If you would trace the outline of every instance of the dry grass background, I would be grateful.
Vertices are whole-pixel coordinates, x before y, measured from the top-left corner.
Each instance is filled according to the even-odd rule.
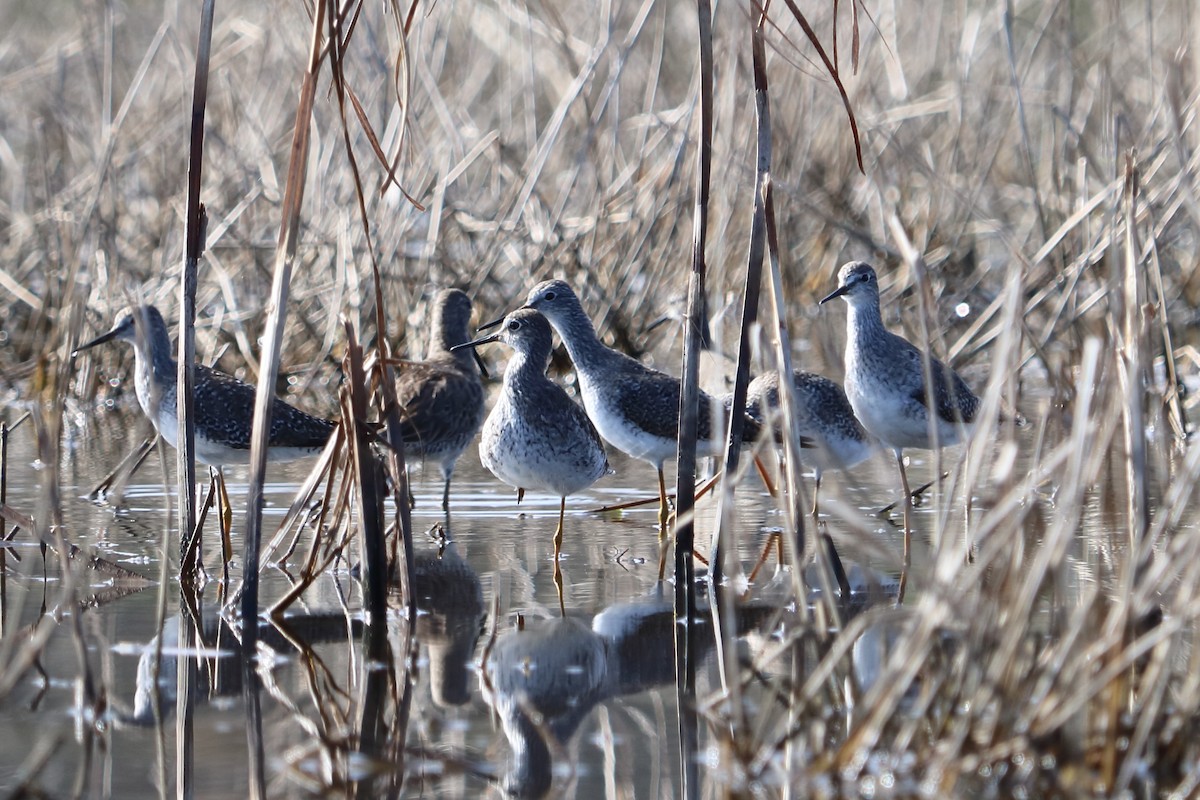
[[[861,62],[853,75],[848,4],[837,19],[837,59],[861,128],[865,173],[859,173],[840,100],[784,4],[772,4],[769,34],[775,190],[787,299],[801,364],[837,375],[842,329],[814,309],[841,262],[863,256],[883,267],[888,322],[917,338],[923,292],[936,350],[1031,417],[1033,431],[1017,435],[1001,424],[977,438],[960,481],[984,501],[971,519],[977,559],[964,567],[952,496],[937,519],[935,558],[907,609],[867,613],[834,638],[798,631],[776,654],[804,654],[796,681],[764,655],[752,675],[777,675],[766,688],[733,695],[754,706],[753,729],[730,731],[722,703],[711,704],[714,731],[746,792],[923,796],[1190,796],[1200,789],[1195,715],[1200,709],[1200,664],[1192,648],[1200,602],[1200,556],[1192,494],[1200,458],[1179,436],[1187,421],[1172,372],[1190,379],[1198,367],[1191,331],[1200,302],[1196,111],[1200,24],[1191,3],[865,2],[860,8]],[[579,289],[609,342],[674,365],[678,341],[650,325],[681,305],[690,255],[697,93],[694,8],[683,3],[438,3],[419,8],[408,42],[407,110],[394,97],[395,27],[374,7],[361,18],[346,73],[418,209],[383,184],[361,129],[351,122],[397,351],[418,355],[424,299],[435,285],[464,285],[490,320],[545,275],[565,274]],[[189,8],[144,3],[0,8],[0,304],[0,379],[6,399],[31,399],[76,343],[132,297],[156,301],[171,316],[182,257],[187,124],[196,23]],[[234,372],[254,367],[309,23],[300,3],[217,8],[203,195],[209,212],[209,251],[200,275],[198,355]],[[284,362],[299,404],[320,412],[340,376],[341,313],[369,332],[370,267],[345,150],[326,78],[318,100]],[[715,25],[716,118],[709,260],[712,310],[738,298],[751,215],[755,141],[748,6],[721,3]],[[864,689],[850,723],[834,719],[854,637],[863,630],[900,637],[883,679]],[[88,361],[59,395],[88,400],[99,384]],[[829,3],[803,9],[830,51],[835,28]],[[1110,530],[1085,534],[1080,521],[1095,508],[1115,509]],[[116,351],[98,355],[110,375],[130,360]],[[922,279],[897,232],[902,231],[929,270]]]

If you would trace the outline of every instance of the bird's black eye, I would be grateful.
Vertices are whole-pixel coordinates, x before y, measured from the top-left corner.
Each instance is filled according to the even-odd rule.
[[[556,293],[553,291],[549,291],[544,294],[544,299],[547,301],[553,301],[556,297]]]
[[[521,327],[521,323],[516,320],[511,320],[507,326],[508,330],[513,331],[517,331]]]

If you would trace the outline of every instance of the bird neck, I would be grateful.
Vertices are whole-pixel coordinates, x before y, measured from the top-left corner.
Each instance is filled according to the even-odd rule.
[[[521,351],[514,351],[505,370],[505,384],[507,385],[534,380],[544,379],[549,360],[550,354],[547,349],[537,353],[529,353]]]
[[[144,369],[151,372],[158,381],[175,382],[177,375],[177,362],[173,355],[169,337],[164,324],[161,329],[149,331],[145,337],[145,341],[136,342],[136,352],[139,370]]]
[[[457,331],[449,330],[443,321],[438,319],[431,328],[426,350],[426,358],[430,359],[449,352],[450,347],[466,341],[465,337],[458,339],[460,333],[465,334],[465,331]]]
[[[474,371],[476,362],[474,352],[468,348],[452,352],[451,347],[467,342],[470,338],[465,324],[449,324],[441,319],[437,319],[431,329],[425,357],[427,361],[442,360],[451,360],[457,364],[459,368],[468,372]]]
[[[848,316],[848,324],[850,331],[850,336],[859,338],[876,336],[886,331],[881,316],[881,312],[878,298],[868,298],[849,305]]]
[[[136,362],[135,367],[135,387],[139,404],[158,430],[160,422],[162,404],[171,402],[177,378],[177,362],[172,356],[170,342],[164,325],[161,329],[152,328],[141,338],[134,340]]]
[[[601,342],[591,321],[580,307],[563,316],[556,327],[575,367],[585,369],[602,366],[606,357],[610,351]]]

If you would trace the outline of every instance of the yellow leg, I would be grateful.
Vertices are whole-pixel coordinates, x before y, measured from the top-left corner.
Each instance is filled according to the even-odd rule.
[[[903,508],[904,539],[903,554],[903,565],[907,568],[910,564],[910,553],[912,528],[911,523],[911,510],[912,500],[901,450],[895,448],[895,454],[900,475],[903,494],[902,498]]]
[[[657,468],[658,476],[660,507],[659,517],[660,531],[660,541],[666,537],[669,514],[664,472],[661,465]]]
[[[776,490],[764,464],[759,455],[754,455],[754,464],[768,494],[772,497],[776,497]]]
[[[559,561],[556,559],[554,563],[554,569],[553,578],[556,588],[560,609],[560,615],[565,617],[565,605],[561,571]]]
[[[756,562],[747,579],[749,583],[753,583],[759,571],[765,564],[769,555],[771,547],[781,541],[781,536],[777,533],[770,533],[768,538]]]
[[[673,537],[663,535],[660,539],[658,574],[658,581],[664,580],[668,556],[670,554]]]
[[[231,539],[232,523],[232,508],[230,503],[223,471],[218,467],[215,472],[217,481],[220,513],[220,524],[222,547],[222,558],[223,578],[225,585],[229,586],[229,565],[233,557],[233,548]]]
[[[557,564],[561,557],[561,548],[563,536],[565,511],[565,496],[560,501],[560,514],[556,531],[554,537],[554,558],[557,571]]]
[[[821,481],[821,473],[818,469],[815,474],[814,496],[813,499],[812,516],[815,530],[819,523],[819,492]]]
[[[561,615],[565,617],[565,606],[560,565],[561,561],[561,548],[563,537],[565,510],[565,496],[560,499],[560,513],[556,530],[554,536],[554,572],[553,577],[557,592]]]

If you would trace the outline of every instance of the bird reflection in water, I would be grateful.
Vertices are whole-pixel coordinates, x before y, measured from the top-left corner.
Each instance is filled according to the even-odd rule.
[[[506,763],[492,765],[483,753],[450,752],[448,762],[477,779],[497,782],[507,795],[524,798],[544,798],[580,780],[575,763],[580,756],[571,742],[594,708],[605,701],[662,689],[675,683],[675,662],[672,642],[676,618],[669,590],[661,588],[636,601],[611,605],[593,617],[531,619],[502,631],[486,645],[479,642],[486,614],[480,578],[452,544],[443,538],[443,547],[418,554],[415,560],[416,640],[428,659],[418,659],[418,674],[428,675],[432,705],[442,709],[461,708],[472,718],[470,677],[476,657],[481,659],[480,680],[482,698],[495,714],[510,748]],[[315,739],[299,760],[304,764],[317,758],[347,766],[341,780],[361,781],[370,791],[401,785],[421,773],[420,761],[409,761],[399,773],[386,767],[412,731],[410,723],[394,729],[386,698],[398,686],[385,686],[386,692],[360,695],[362,715],[375,714],[381,726],[374,737]],[[177,619],[164,629],[158,696],[154,697],[153,644],[140,661],[134,712],[122,720],[130,724],[154,724],[175,707],[175,657],[180,652]],[[231,630],[214,620],[203,627],[200,677],[199,698],[240,693],[242,674],[240,655]],[[363,625],[338,612],[293,617],[285,621],[290,635],[285,637],[268,622],[260,628],[260,643],[285,652],[302,644],[294,634],[302,630],[305,644],[362,637]],[[756,641],[776,647],[782,599],[767,592],[737,606],[732,623],[752,654]],[[851,594],[841,605],[844,621],[874,602],[889,602],[889,587],[873,587],[874,576],[855,566],[848,571]],[[870,690],[883,652],[868,635],[853,653],[856,664],[854,697]],[[715,637],[707,598],[702,597],[692,634],[699,666],[713,655]],[[382,766],[378,775],[352,777],[354,758],[371,752]],[[439,769],[418,780],[452,779],[452,772]],[[393,664],[395,680],[405,674],[402,658]],[[434,761],[447,751],[428,751]],[[212,650],[225,644],[221,658]],[[389,627],[400,618],[389,614]]]
[[[635,602],[613,604],[592,618],[590,627],[576,618],[530,620],[499,635],[483,656],[480,691],[498,716],[512,752],[502,781],[506,794],[521,798],[543,798],[575,775],[569,751],[572,738],[595,705],[613,698],[628,696],[674,684],[676,671],[673,643],[675,616],[671,595],[659,590]],[[853,564],[848,571],[849,594],[838,601],[844,621],[875,604],[894,602],[896,582]],[[779,621],[780,603],[771,598],[738,604],[734,623],[740,635],[755,639],[768,638]],[[698,659],[703,662],[714,652],[715,636],[707,598],[702,598],[692,631]]]
[[[534,620],[499,636],[487,655],[481,680],[483,697],[499,717],[511,749],[510,762],[502,783],[506,794],[522,798],[541,798],[553,790],[556,777],[571,775],[566,753],[571,738],[594,707],[602,701],[672,684],[675,674],[672,632],[674,613],[669,595],[657,594],[641,601],[610,606],[592,620],[591,628],[574,618]],[[766,605],[746,605],[738,609],[738,628],[744,630],[763,624],[777,609]],[[711,651],[714,642],[709,614],[702,610],[694,630],[701,659]]]
[[[142,650],[138,663],[133,712],[118,717],[117,722],[128,725],[152,725],[161,722],[174,711],[177,697],[177,660],[180,655],[201,659],[206,667],[199,670],[197,693],[200,698],[235,697],[242,693],[243,685],[242,653],[237,635],[224,618],[214,615],[205,617],[199,641],[192,644],[180,641],[180,618],[176,616],[166,619],[161,636],[153,637]],[[298,644],[311,645],[346,640],[348,624],[353,637],[361,637],[362,623],[339,612],[291,615],[279,624],[286,627],[286,634],[275,624],[263,622],[259,625],[258,640],[263,646],[282,651],[294,649]],[[155,664],[160,638],[162,658],[156,671]],[[158,675],[156,699],[154,675]]]
[[[470,665],[485,617],[480,579],[450,543],[437,551],[419,554],[415,558],[415,589],[419,614],[416,625],[418,640],[427,649],[432,700],[440,707],[461,706],[470,700]],[[175,709],[177,657],[182,653],[202,658],[207,666],[199,671],[199,697],[236,696],[242,692],[242,669],[238,635],[224,620],[216,615],[206,617],[197,646],[184,646],[179,642],[180,618],[167,619],[161,637],[155,637],[142,649],[138,664],[133,712],[120,717],[120,723],[132,725],[155,724],[155,703],[166,717]],[[287,633],[268,621],[259,625],[260,644],[285,653],[299,646],[345,641],[348,634],[357,640],[362,634],[362,621],[338,611],[289,615],[281,622]],[[163,657],[158,669],[158,695],[155,699],[155,658],[160,638]]]
[[[435,704],[442,708],[465,705],[470,699],[469,665],[473,658],[477,641],[481,635],[485,615],[482,589],[478,575],[460,555],[452,542],[448,542],[434,553],[418,553],[414,560],[415,595],[418,612],[416,627],[418,643],[426,649],[432,698]]]

